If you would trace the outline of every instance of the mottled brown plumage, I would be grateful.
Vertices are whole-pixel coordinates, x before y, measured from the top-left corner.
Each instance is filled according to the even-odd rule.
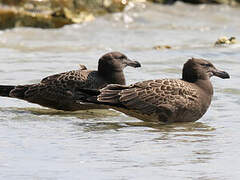
[[[167,123],[172,122],[186,122],[195,121],[201,118],[205,113],[210,105],[213,93],[213,88],[209,78],[214,75],[223,78],[229,78],[229,76],[226,72],[217,70],[209,61],[202,59],[197,59],[193,58],[184,63],[183,74],[183,79],[168,79],[150,80],[136,83],[129,86],[111,84],[100,90],[100,92],[94,92],[99,94],[96,100],[92,97],[88,99],[90,101],[109,105],[113,108],[126,114],[141,119],[151,121],[155,121]]]
[[[82,99],[88,98],[88,94],[75,90],[80,88],[97,89],[105,87],[108,84],[115,83],[125,85],[125,78],[123,72],[123,70],[126,66],[139,67],[141,66],[139,62],[128,59],[124,54],[117,52],[112,52],[104,55],[99,59],[98,70],[99,71],[89,70],[83,65],[80,65],[80,69],[71,71],[53,75],[45,78],[39,83],[27,85],[10,86],[2,85],[0,87],[0,95],[10,97],[17,98],[25,100],[29,102],[56,109],[72,111],[79,110],[95,108],[101,108],[101,106],[92,104],[87,105],[83,105],[80,103]]]

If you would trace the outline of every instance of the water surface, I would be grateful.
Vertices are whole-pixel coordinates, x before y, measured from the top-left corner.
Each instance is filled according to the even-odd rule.
[[[214,42],[221,36],[234,36],[238,38],[240,26],[239,21],[240,13],[239,9],[225,6],[194,6],[178,3],[173,6],[165,6],[153,4],[129,6],[125,12],[103,16],[92,22],[76,25],[72,25],[59,29],[44,29],[22,28],[0,31],[0,84],[22,84],[39,82],[45,76],[78,68],[79,63],[84,64],[90,69],[96,69],[98,58],[103,54],[112,50],[118,50],[143,63],[141,69],[126,68],[125,72],[128,84],[142,80],[168,77],[173,78],[180,78],[183,64],[188,58],[197,57],[209,59],[219,68],[229,72],[231,79],[227,80],[212,77],[215,93],[211,106],[208,111],[199,121],[192,123],[175,124],[163,126],[142,121],[114,111],[98,110],[71,113],[48,109],[16,99],[0,98],[0,179],[90,179],[96,180],[163,179],[240,179],[240,151],[239,131],[240,101],[239,73],[240,65],[240,46],[236,44],[228,47],[214,48]],[[173,49],[157,50],[152,48],[157,45],[170,45]]]

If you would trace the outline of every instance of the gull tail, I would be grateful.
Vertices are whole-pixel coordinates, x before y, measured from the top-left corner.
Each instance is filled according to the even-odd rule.
[[[0,96],[6,97],[10,97],[10,91],[14,89],[16,87],[12,85],[0,85]]]

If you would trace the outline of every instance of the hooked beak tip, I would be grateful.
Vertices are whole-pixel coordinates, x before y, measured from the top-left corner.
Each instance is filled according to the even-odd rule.
[[[141,67],[141,64],[137,61],[132,60],[128,59],[127,60],[126,64],[129,66],[136,68]]]
[[[223,71],[215,71],[213,74],[218,77],[222,78],[223,79],[229,79],[230,77],[230,76],[227,72]]]
[[[136,69],[137,67],[141,67],[141,65],[138,61],[134,61],[136,65],[135,64]]]

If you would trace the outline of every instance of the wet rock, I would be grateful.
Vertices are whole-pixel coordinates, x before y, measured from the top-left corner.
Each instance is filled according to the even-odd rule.
[[[235,5],[235,2],[238,0],[181,0],[184,2],[195,4],[224,4]]]
[[[233,6],[235,6],[240,5],[240,0],[179,0],[180,1],[187,2],[185,3],[198,4],[227,4]],[[166,4],[172,4],[176,2],[177,0],[147,0],[149,1],[157,3]]]
[[[154,3],[167,4],[172,4],[176,2],[178,0],[147,0]]]
[[[47,28],[55,28],[62,27],[63,25],[72,23],[72,21],[63,17],[55,17],[50,14],[46,14],[29,12],[26,11],[21,8],[17,8],[13,7],[9,8],[10,7],[0,8],[0,29],[13,28],[11,27],[26,26],[36,27]]]
[[[79,23],[92,20],[96,16],[111,12],[118,12],[123,10],[127,3],[127,0],[17,0],[0,0],[0,29],[11,28],[18,26],[26,26],[46,28],[56,28],[64,26],[66,24]]]
[[[228,38],[226,36],[222,36],[224,37],[220,37],[215,43],[215,46],[223,46],[227,45],[236,44],[237,42],[236,37],[232,37]]]
[[[153,47],[153,49],[158,50],[168,49],[172,49],[172,47],[168,45],[157,45]]]
[[[63,26],[67,24],[78,23],[89,21],[93,20],[96,16],[102,15],[106,13],[118,12],[123,11],[127,4],[139,2],[143,3],[147,1],[155,3],[168,4],[173,4],[176,0],[0,0],[0,29],[12,28],[18,26],[27,26],[45,28],[58,28]],[[196,3],[223,3],[233,5],[240,4],[240,0],[181,0],[185,2]]]

